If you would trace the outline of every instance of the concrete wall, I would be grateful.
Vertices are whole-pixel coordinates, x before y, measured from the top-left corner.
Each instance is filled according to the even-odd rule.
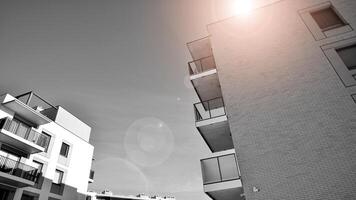
[[[284,0],[269,6],[255,10],[249,16],[240,16],[212,24],[208,26],[220,81],[241,173],[246,199],[356,199],[356,105],[350,95],[356,88],[346,87],[322,51],[321,46],[333,42],[356,36],[355,30],[316,41],[298,11],[326,1],[314,0]],[[356,28],[356,0],[336,0],[331,2],[352,28]],[[253,186],[261,190],[253,193]]]
[[[76,135],[80,137],[84,140],[88,142],[90,137],[91,127],[86,124],[64,109],[63,107],[59,106],[58,105],[58,110],[54,121],[65,128],[69,130]]]

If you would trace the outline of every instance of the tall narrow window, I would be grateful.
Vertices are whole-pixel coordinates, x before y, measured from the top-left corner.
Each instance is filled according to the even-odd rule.
[[[312,12],[311,15],[318,25],[322,31],[325,31],[343,26],[345,25],[344,21],[341,19],[332,7],[329,7],[318,11]]]
[[[61,147],[60,154],[61,155],[65,157],[68,157],[69,150],[70,146],[67,144],[63,142]]]
[[[53,180],[54,185],[55,184],[61,184],[63,180],[63,176],[64,172],[57,169],[56,169]]]
[[[42,186],[44,179],[42,172],[44,164],[40,162],[33,160],[33,163],[37,165],[38,172],[39,174],[37,178],[34,186],[32,187],[39,189],[43,188],[42,187]]]
[[[64,186],[63,181],[64,172],[60,170],[56,169],[53,180],[52,179],[52,183],[51,187],[50,192],[55,194],[62,195],[64,190]]]
[[[48,152],[49,144],[50,144],[51,136],[48,134],[44,132],[41,132],[43,133],[39,136],[37,144],[40,146],[45,148],[45,152]]]
[[[349,70],[355,70],[356,68],[356,44],[353,44],[353,45],[337,49],[336,50],[338,54],[346,66]]]

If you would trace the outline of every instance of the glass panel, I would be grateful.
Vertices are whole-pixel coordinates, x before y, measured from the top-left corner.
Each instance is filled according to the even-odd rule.
[[[65,157],[69,156],[68,155],[69,149],[69,145],[65,144],[67,143],[62,143],[62,146],[60,151],[60,155],[61,155]]]
[[[50,140],[51,137],[48,135],[42,132],[42,134],[40,134],[36,143],[38,145],[45,148],[45,152],[47,152]]]
[[[202,160],[201,162],[201,166],[202,170],[203,180],[204,184],[217,182],[221,181],[220,176],[219,168],[217,160],[217,158],[213,158],[211,159]]]
[[[211,117],[216,117],[220,116],[225,115],[225,112],[223,100],[222,98],[216,98],[218,99],[214,99],[210,101],[209,102],[210,106],[209,104],[211,110],[210,113],[211,113]]]
[[[318,25],[321,29],[326,29],[335,28],[344,25],[344,23],[343,22],[331,7],[315,12],[311,13],[312,16]]]
[[[353,70],[356,69],[356,45],[352,45],[344,48],[338,49],[337,52],[342,60],[349,70]]]
[[[19,122],[14,120],[12,120],[9,127],[8,131],[12,133],[16,133],[17,127],[19,126]]]
[[[239,177],[238,170],[235,158],[235,155],[225,155],[227,156],[223,156],[219,157],[219,161],[222,178],[223,182],[225,180],[229,180],[236,179]]]
[[[32,143],[37,143],[38,139],[40,136],[40,134],[39,133],[35,131],[30,129],[29,131],[28,140],[29,141],[34,142]]]
[[[17,135],[23,138],[26,138],[27,134],[28,130],[29,132],[29,127],[27,125],[20,123],[18,128],[16,134]]]

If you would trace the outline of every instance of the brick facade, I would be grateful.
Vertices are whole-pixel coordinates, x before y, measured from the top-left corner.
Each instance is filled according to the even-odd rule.
[[[245,196],[247,200],[254,199],[268,200],[283,199],[356,199],[356,104],[352,97],[356,92],[356,86],[345,84],[335,69],[335,63],[326,56],[322,46],[356,37],[356,1],[350,0],[323,1],[319,0],[283,0],[255,10],[249,16],[238,16],[208,25],[209,32],[221,87],[240,168]],[[308,9],[324,3],[331,3],[352,29],[321,38],[316,38],[313,34],[313,29],[303,17],[303,12],[308,12]],[[254,187],[259,188],[258,192],[253,191]]]

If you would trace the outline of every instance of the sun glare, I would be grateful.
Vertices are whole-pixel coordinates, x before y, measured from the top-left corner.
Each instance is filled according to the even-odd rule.
[[[252,9],[252,3],[251,1],[253,0],[235,0],[234,3],[233,7],[233,11],[235,15],[242,15],[240,14],[244,15],[248,14]]]

